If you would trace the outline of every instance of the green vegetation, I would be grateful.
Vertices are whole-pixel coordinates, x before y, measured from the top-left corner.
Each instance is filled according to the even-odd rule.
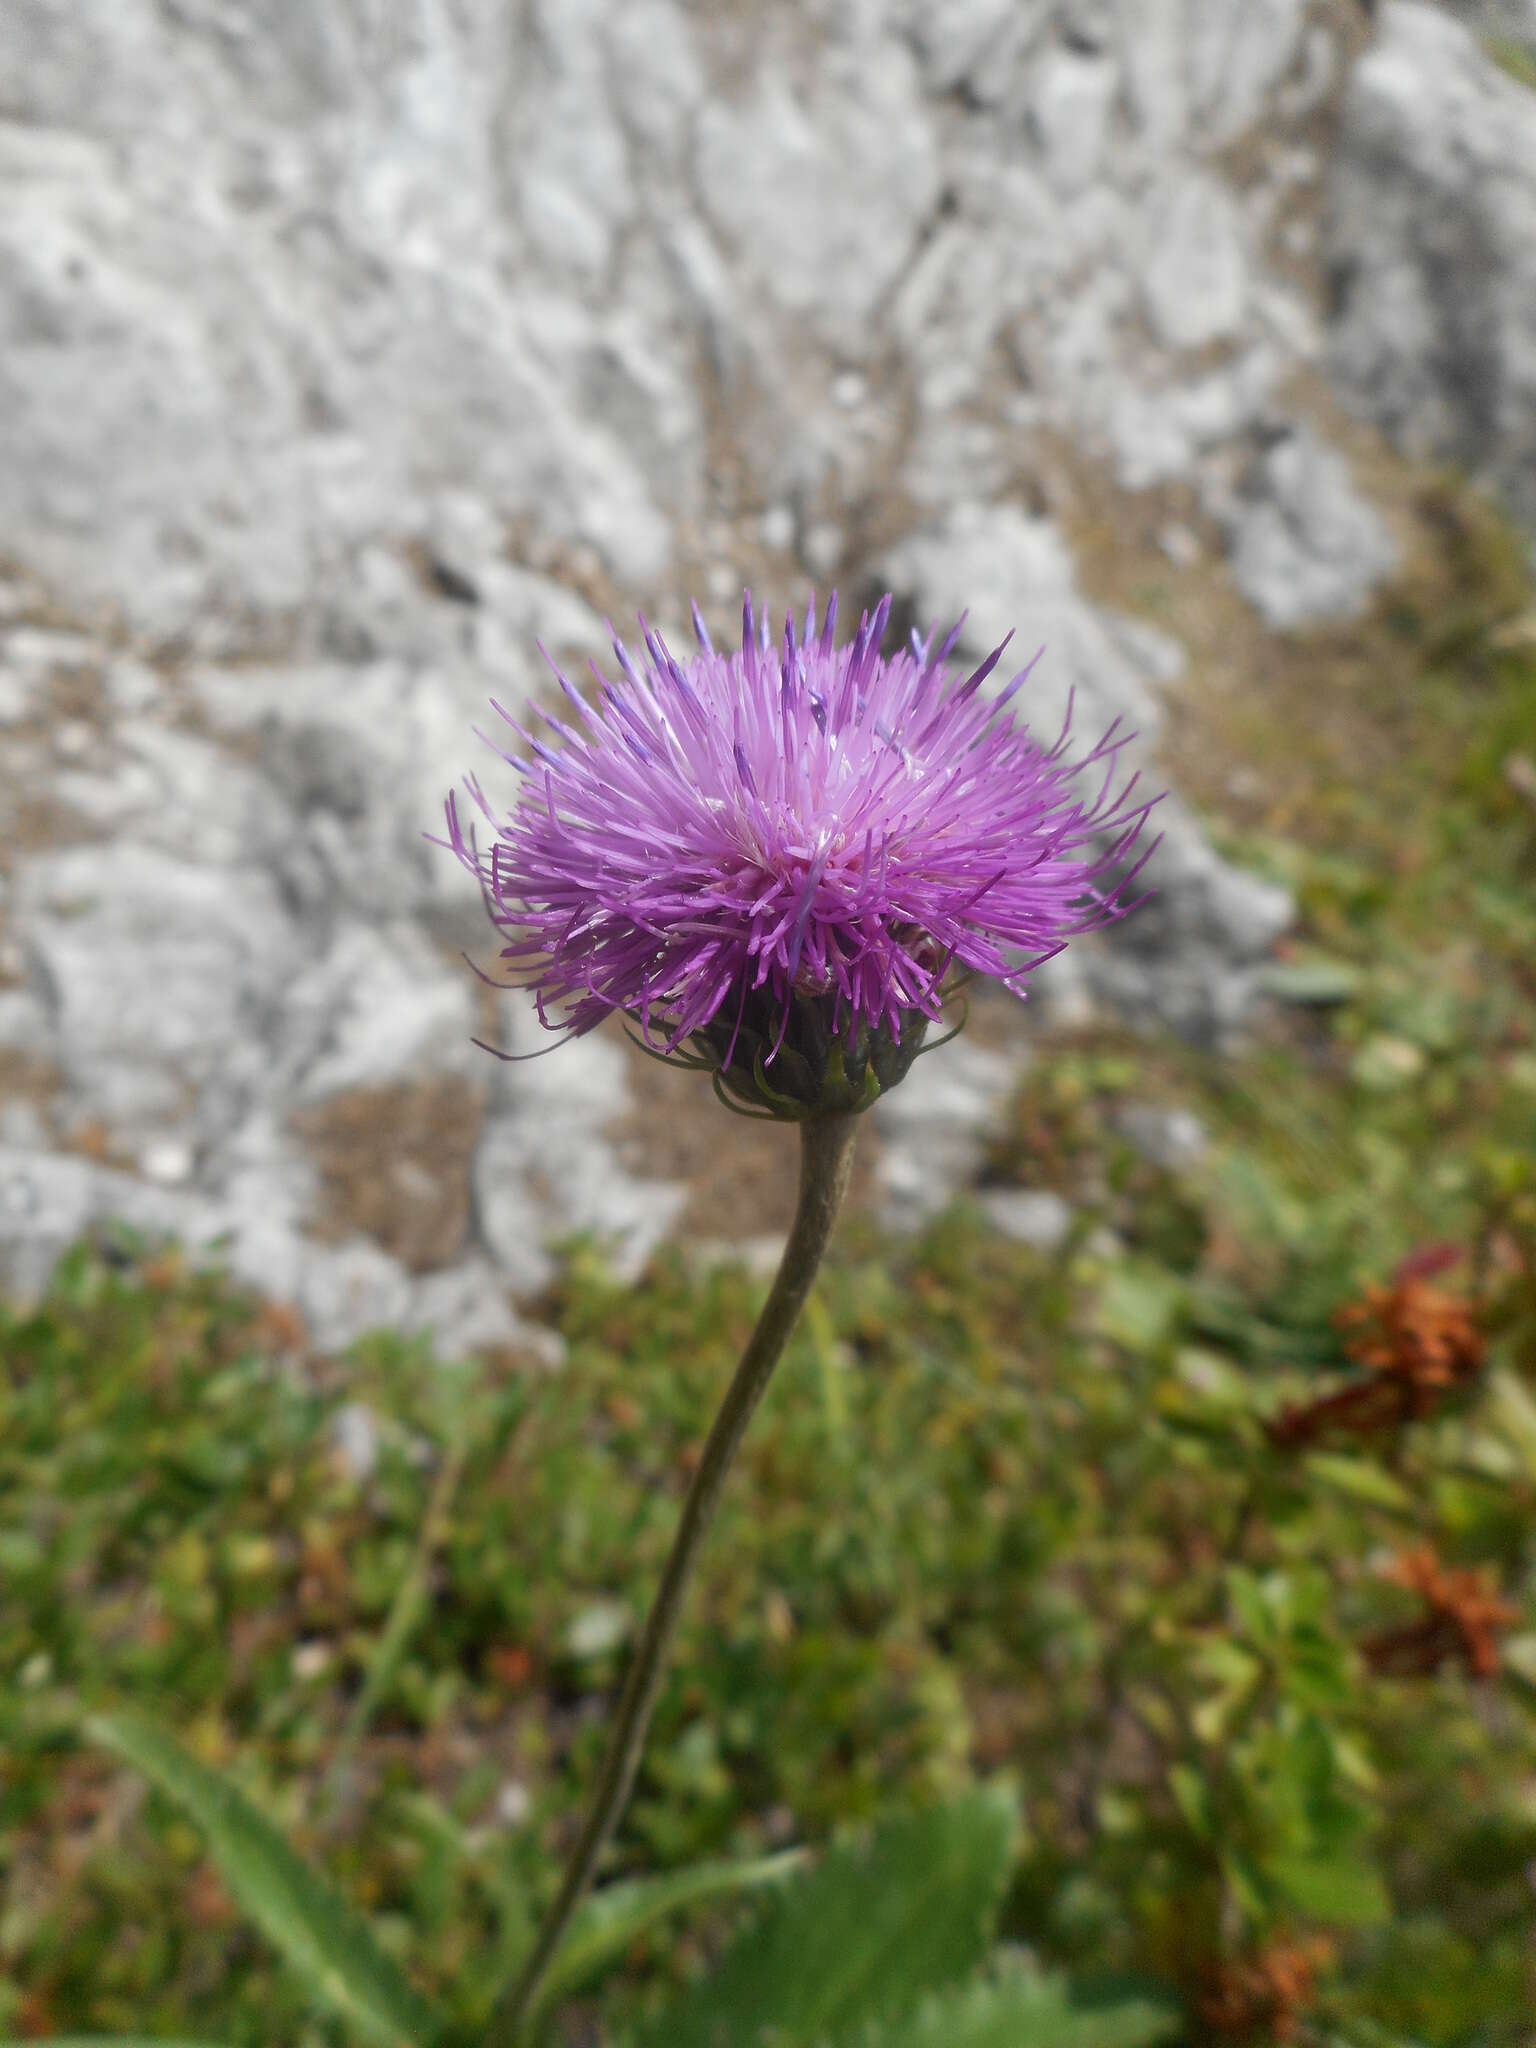
[[[1520,83],[1536,92],[1536,55],[1523,43],[1506,36],[1494,36],[1486,39],[1485,46],[1492,60]]]
[[[852,1867],[844,1850],[790,1881],[777,1851],[911,1809],[941,1814],[986,1779],[1020,1828],[966,1922],[974,1933],[999,1882],[998,1940],[1028,1951],[957,1991],[982,1955],[924,1921],[934,1966],[880,2039],[924,2045],[1153,2040],[1171,2000],[1179,2039],[1524,2048],[1536,1990],[1536,844],[1536,659],[1526,587],[1478,528],[1461,528],[1460,606],[1384,605],[1348,698],[1309,724],[1283,676],[1250,707],[1252,759],[1296,762],[1294,801],[1227,826],[1235,849],[1292,882],[1304,923],[1275,976],[1280,1018],[1241,1056],[1098,1032],[1044,1049],[992,1153],[991,1176],[1069,1194],[1080,1223],[1051,1257],[1011,1244],[960,1208],[913,1244],[847,1230],[732,1481],[635,1800],[551,2016],[552,2041],[692,2040],[712,1997],[744,2000],[783,1942],[834,1914],[796,1891]],[[272,1851],[259,1817],[275,1822],[370,1925],[355,1979],[386,2015],[430,1996],[469,2025],[526,1941],[600,1751],[603,1709],[662,1560],[688,1467],[760,1289],[744,1272],[666,1257],[631,1291],[576,1246],[548,1306],[569,1350],[560,1373],[511,1359],[447,1366],[392,1338],[317,1363],[284,1320],[169,1259],[110,1245],[72,1254],[42,1308],[0,1322],[0,2032],[30,2039],[85,2031],[316,2048],[362,2039],[268,1943],[304,1882]],[[1210,1135],[1194,1164],[1156,1167],[1130,1142],[1128,1108],[1188,1108]],[[217,1878],[206,1852],[224,1826],[255,1847],[266,1904]],[[120,1716],[150,1716],[246,1795],[220,1806],[204,1779]],[[360,1475],[336,1450],[348,1403],[379,1417],[376,1464]],[[1144,2003],[1098,2019],[1066,1977],[1133,1979]],[[1428,1246],[1439,1255],[1390,1293],[1400,1262]],[[799,2033],[823,2024],[811,1972]],[[152,1793],[102,1743],[148,1766]]]

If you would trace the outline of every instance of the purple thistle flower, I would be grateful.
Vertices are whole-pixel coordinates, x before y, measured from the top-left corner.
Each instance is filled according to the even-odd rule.
[[[1126,913],[1128,886],[1152,848],[1125,870],[1152,804],[1133,800],[1136,776],[1116,789],[1123,736],[1115,728],[1076,762],[1067,753],[1071,713],[1054,745],[1042,745],[1006,710],[1034,662],[990,699],[981,690],[1008,643],[966,677],[949,663],[961,625],[933,652],[931,637],[888,659],[879,652],[892,601],[887,595],[847,645],[835,646],[836,595],[819,629],[813,600],[799,636],[791,617],[776,647],[746,597],[740,650],[717,653],[694,607],[699,650],[680,662],[641,618],[645,662],[613,640],[619,675],[590,703],[555,669],[573,718],[540,713],[559,744],[526,732],[497,704],[495,710],[530,746],[531,760],[501,754],[524,777],[513,811],[500,820],[473,778],[465,786],[492,831],[487,854],[449,796],[447,845],[478,879],[513,979],[530,986],[547,1027],[582,1034],[616,1009],[634,1020],[647,1047],[706,1066],[740,1100],[785,1117],[862,1107],[903,1075],[941,1008],[951,968],[994,978],[1022,996],[1030,973],[1078,935]]]

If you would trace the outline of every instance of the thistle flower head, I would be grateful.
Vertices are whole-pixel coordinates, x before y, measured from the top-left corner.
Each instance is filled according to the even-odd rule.
[[[710,1068],[718,1089],[773,1115],[800,1117],[861,1108],[903,1075],[940,1010],[952,971],[990,976],[1022,995],[1031,972],[1078,935],[1129,909],[1127,859],[1150,809],[1120,777],[1116,730],[1075,760],[1068,754],[1070,717],[1055,743],[1041,744],[1009,711],[1029,666],[992,697],[983,692],[1008,643],[967,675],[950,661],[961,629],[884,657],[889,596],[838,646],[835,595],[819,625],[815,603],[775,641],[746,598],[740,648],[717,653],[695,607],[698,650],[678,659],[642,618],[643,659],[613,641],[618,673],[589,700],[555,670],[571,710],[535,735],[494,707],[527,744],[529,758],[502,754],[523,778],[512,812],[498,817],[474,778],[465,785],[489,832],[468,829],[450,796],[447,844],[480,881],[509,975],[531,987],[544,1024],[578,1034],[619,1010],[652,1050]]]

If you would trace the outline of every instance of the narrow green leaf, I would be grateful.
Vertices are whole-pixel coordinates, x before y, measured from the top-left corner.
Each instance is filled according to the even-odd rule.
[[[192,1758],[163,1732],[127,1716],[95,1716],[85,1724],[90,1738],[141,1772],[204,1833],[212,1857],[235,1899],[318,1995],[381,2048],[416,2048],[439,2040],[444,2021],[409,1986],[394,1963],[376,1945],[367,1926],[330,1889],[233,1785]]]
[[[351,1711],[326,1780],[326,1796],[333,1796],[346,1783],[354,1759],[380,1704],[388,1697],[428,1605],[433,1560],[448,1532],[454,1498],[466,1468],[469,1446],[466,1423],[456,1420],[423,1516],[412,1558],[399,1584],[384,1627],[369,1660],[364,1680]],[[459,1383],[455,1375],[448,1384],[457,1390]]]
[[[467,1870],[503,1914],[525,1924],[530,1918],[531,1907],[526,1888],[501,1839],[471,1832],[437,1799],[426,1793],[403,1793],[394,1806],[403,1824],[413,1829],[420,1838],[445,1850]]]
[[[1422,2043],[1383,2028],[1366,2016],[1354,2016],[1346,2022],[1343,2029],[1330,2031],[1320,2037],[1322,2048],[1424,2048]]]
[[[1190,1829],[1203,1841],[1212,1841],[1216,1833],[1216,1821],[1208,1784],[1197,1770],[1185,1763],[1175,1763],[1168,1771],[1169,1786],[1179,1810]]]
[[[585,1982],[622,1955],[642,1932],[671,1914],[735,1894],[783,1882],[806,1864],[806,1852],[796,1849],[749,1860],[707,1863],[663,1876],[621,1881],[608,1885],[590,1897],[579,1910],[553,1964],[538,2002],[539,2009]]]
[[[1328,1453],[1315,1453],[1305,1462],[1308,1475],[1366,1504],[1379,1506],[1400,1513],[1409,1511],[1414,1505],[1412,1497],[1399,1481],[1379,1466],[1364,1458]]]
[[[1501,1653],[1503,1665],[1529,1686],[1536,1687],[1536,1632],[1527,1632],[1504,1640]]]
[[[811,1872],[774,1897],[761,1921],[728,1950],[719,1969],[666,2010],[640,2037],[642,2048],[751,2048],[771,2040],[774,2048],[814,2048],[838,2032],[910,2014],[925,1997],[970,1974],[984,1960],[1016,1847],[1016,1821],[1011,1802],[993,1793],[975,1793],[954,1803],[886,1824],[864,1843],[836,1846]]]
[[[1300,1854],[1267,1858],[1263,1874],[1289,1904],[1316,1920],[1354,1926],[1379,1926],[1391,1916],[1391,1902],[1380,1875],[1370,1865],[1343,1855],[1316,1855]]]
[[[1519,1458],[1527,1474],[1536,1479],[1536,1399],[1525,1385],[1511,1371],[1499,1370],[1490,1377],[1487,1407],[1489,1419],[1502,1436],[1506,1437]]]
[[[1314,954],[1306,958],[1265,966],[1259,977],[1261,988],[1277,999],[1297,1006],[1326,1007],[1348,1003],[1358,992],[1361,981],[1360,971],[1348,962],[1320,954]]]
[[[998,1977],[934,1997],[914,2016],[877,2032],[847,2035],[840,2048],[1151,2048],[1180,2030],[1179,2014],[1172,2007],[1141,1995],[1100,1996],[1058,1978],[1045,1978],[1023,1970],[1010,1970]]]
[[[1187,1297],[1187,1287],[1181,1279],[1149,1264],[1137,1266],[1118,1264],[1107,1274],[1098,1293],[1095,1321],[1098,1332],[1131,1353],[1142,1354],[1155,1351],[1171,1333]]]

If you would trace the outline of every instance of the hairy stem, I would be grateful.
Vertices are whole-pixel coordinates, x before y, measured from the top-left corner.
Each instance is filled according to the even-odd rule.
[[[514,2048],[536,2006],[547,1971],[627,1803],[661,1687],[667,1656],[678,1624],[689,1580],[744,1433],[765,1391],[808,1294],[846,1191],[851,1167],[854,1117],[842,1116],[802,1123],[802,1152],[798,1201],[791,1231],[772,1287],[712,1426],[693,1477],[667,1564],[627,1675],[594,1801],[573,1851],[560,1890],[524,1968],[497,2003],[483,2037],[483,2048]]]

